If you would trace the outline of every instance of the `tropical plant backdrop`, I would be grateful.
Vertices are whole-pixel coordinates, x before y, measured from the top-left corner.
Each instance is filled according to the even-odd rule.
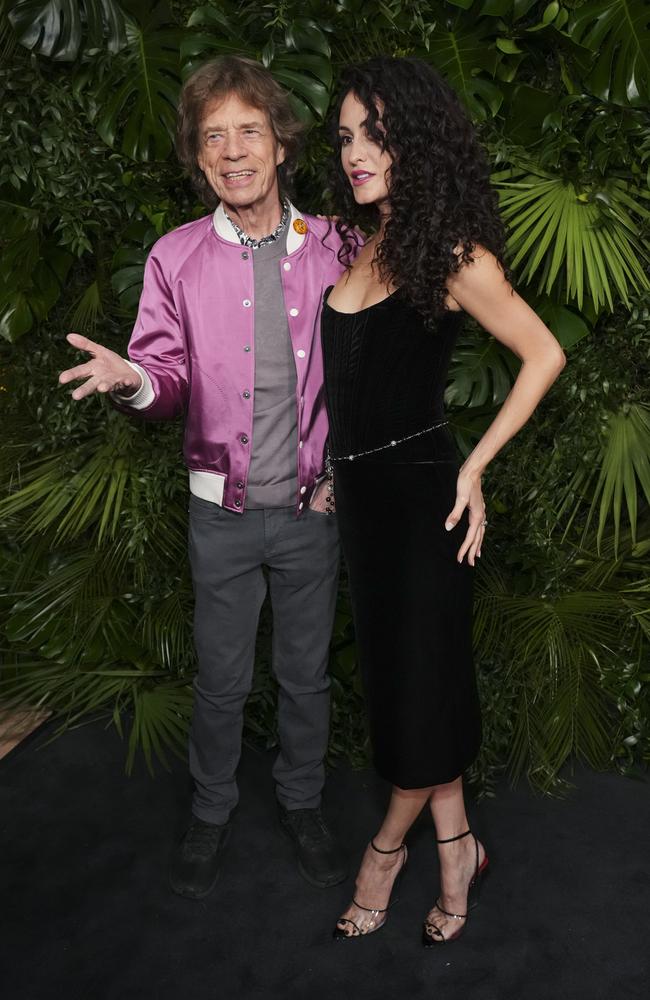
[[[96,397],[77,405],[56,383],[57,373],[75,360],[64,336],[72,328],[124,352],[136,309],[146,253],[159,234],[203,213],[174,159],[172,142],[175,101],[182,78],[205,58],[232,51],[257,57],[286,87],[309,132],[294,199],[306,210],[329,211],[327,114],[338,72],[347,62],[377,53],[417,55],[437,66],[461,95],[487,146],[510,235],[509,252],[518,290],[542,316],[565,347],[570,363],[532,421],[492,465],[485,484],[491,527],[477,581],[476,651],[485,722],[484,748],[472,776],[487,794],[504,768],[547,789],[558,788],[564,764],[579,757],[596,766],[633,770],[650,760],[650,517],[650,194],[650,9],[646,0],[447,0],[285,0],[275,3],[222,0],[1,0],[0,291],[2,446],[2,703],[41,706],[53,712],[60,728],[103,715],[124,734],[128,769],[141,749],[150,765],[183,748],[192,700],[191,587],[185,560],[186,486],[179,425],[147,425],[125,419]],[[453,360],[446,400],[461,450],[470,448],[507,394],[518,369],[516,359],[470,322]],[[352,625],[343,581],[332,651],[334,705],[331,752],[361,763],[366,749]],[[274,683],[269,671],[270,616],[263,612],[255,686],[247,711],[247,737],[266,746],[274,743]]]

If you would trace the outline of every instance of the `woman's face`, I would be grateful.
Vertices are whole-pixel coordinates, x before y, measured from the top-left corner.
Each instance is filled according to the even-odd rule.
[[[365,205],[375,204],[381,212],[387,212],[389,192],[387,177],[393,158],[366,130],[367,109],[351,90],[346,96],[342,104],[339,119],[339,138],[341,149],[341,163],[351,185],[357,203]],[[383,131],[380,116],[377,127]],[[377,107],[381,117],[382,108],[378,103]]]

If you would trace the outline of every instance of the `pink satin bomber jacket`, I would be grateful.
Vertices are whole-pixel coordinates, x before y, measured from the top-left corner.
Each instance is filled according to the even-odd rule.
[[[128,347],[130,362],[143,374],[143,387],[130,399],[113,395],[114,404],[123,412],[140,414],[148,420],[164,420],[185,413],[184,457],[190,473],[190,492],[241,514],[245,507],[253,421],[255,365],[254,308],[264,309],[264,302],[255,303],[252,252],[240,244],[220,205],[213,214],[175,229],[158,240],[148,257],[137,319]],[[322,476],[328,427],[324,401],[320,319],[324,290],[337,281],[343,269],[336,256],[341,241],[333,228],[323,245],[322,239],[329,227],[327,221],[299,213],[292,205],[286,255],[279,263],[287,316],[297,373],[296,401],[299,445],[297,450],[298,492],[296,499],[297,514],[307,504],[316,481]]]

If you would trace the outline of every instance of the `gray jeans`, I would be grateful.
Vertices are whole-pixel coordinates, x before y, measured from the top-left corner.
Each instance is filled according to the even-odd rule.
[[[267,587],[262,567],[267,566],[273,617],[273,670],[279,685],[278,721],[281,748],[273,769],[278,801],[287,808],[313,808],[320,804],[329,725],[329,698],[328,655],[335,608],[339,564],[337,517],[307,510],[297,519],[294,508],[252,509],[240,515],[191,495],[189,506],[189,550],[195,597],[194,636],[199,668],[194,684],[195,699],[189,746],[190,769],[195,783],[192,810],[195,816],[213,823],[224,823],[239,799],[235,773],[240,759],[244,706],[252,684],[255,644],[259,615]]]

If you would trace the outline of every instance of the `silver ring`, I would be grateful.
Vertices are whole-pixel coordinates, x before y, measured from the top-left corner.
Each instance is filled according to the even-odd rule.
[[[481,526],[485,527],[486,526],[488,525],[488,521],[489,520],[485,519],[481,522]]]

